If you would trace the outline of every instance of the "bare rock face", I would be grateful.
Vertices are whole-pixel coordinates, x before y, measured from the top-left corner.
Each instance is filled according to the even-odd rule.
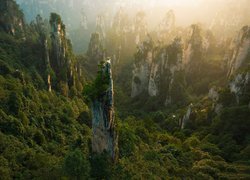
[[[132,88],[131,97],[135,97],[142,93],[143,91],[147,91],[148,89],[152,63],[153,59],[153,43],[151,39],[149,39],[143,43],[138,49],[137,55],[136,57],[136,61],[134,65],[133,73]]]
[[[237,1],[237,3],[233,3],[233,1],[226,1],[226,3],[223,9],[216,13],[210,25],[210,30],[212,30],[216,36],[216,38],[220,44],[225,43],[227,38],[234,35],[237,30],[238,32],[239,27],[241,27],[249,23],[246,17],[249,17],[250,13],[248,8],[249,6],[249,2],[248,0],[245,0],[241,1]]]
[[[50,73],[51,73],[52,70],[54,75],[55,73],[56,78],[56,82],[52,83],[51,81],[51,75],[53,74],[49,74],[50,78],[48,76],[48,81],[49,91],[51,88],[51,84],[57,85],[56,86],[56,87],[63,95],[68,96],[69,91],[72,87],[76,87],[76,83],[81,83],[81,77],[79,77],[79,74],[81,74],[81,68],[79,67],[79,63],[77,62],[75,57],[73,54],[72,46],[70,42],[71,41],[66,38],[66,28],[61,18],[58,14],[54,13],[51,13],[50,20],[51,33],[50,34],[51,46],[49,59],[47,55],[48,51],[48,47],[47,40],[45,37],[44,42],[45,56],[45,60],[47,64],[47,68],[50,69]]]
[[[185,115],[183,117],[181,121],[181,129],[184,129],[186,125],[190,118],[192,112],[193,104],[190,104],[187,110]]]
[[[66,56],[66,48],[67,44],[65,36],[66,34],[65,30],[65,26],[62,21],[60,16],[52,12],[50,20],[51,30],[52,47],[52,51],[54,56],[55,61],[54,65],[58,68],[60,68],[65,64]]]
[[[118,148],[117,143],[117,135],[115,127],[116,123],[115,124],[114,109],[114,102],[113,95],[114,97],[113,83],[111,67],[111,63],[109,59],[102,65],[101,70],[100,77],[107,88],[99,95],[94,99],[92,101],[92,118],[93,116],[92,123],[93,134],[92,145],[92,151],[97,153],[101,153],[105,151],[109,153],[111,157],[115,160],[117,156],[117,152]]]
[[[52,91],[52,87],[51,74],[50,74],[48,69],[50,66],[50,62],[49,51],[47,39],[44,39],[43,43],[44,45],[44,49],[45,63],[48,74],[47,75],[47,79],[48,91],[50,92]]]
[[[216,87],[212,87],[209,91],[208,96],[213,102],[217,102],[219,99],[219,94],[217,90],[216,91]]]
[[[242,73],[238,74],[233,78],[229,84],[230,91],[235,94],[237,104],[238,102],[238,105],[241,101],[241,98],[244,97],[244,98],[242,99],[247,100],[250,102],[250,94],[249,96],[250,88],[250,72],[245,72],[247,73]]]
[[[237,104],[241,103],[245,104],[250,102],[250,98],[249,94],[250,88],[250,74],[249,70],[250,64],[250,27],[248,26],[244,26],[240,31],[236,37],[232,42],[230,46],[230,48],[225,57],[225,61],[227,62],[227,73],[229,81],[229,88],[231,92],[235,95]]]
[[[36,20],[36,24],[33,25],[37,28],[35,28],[39,35],[39,41],[42,46],[43,50],[43,54],[44,64],[43,68],[46,69],[47,77],[46,82],[47,80],[48,91],[51,92],[52,90],[52,83],[51,72],[49,72],[50,64],[49,43],[48,45],[49,33],[49,24],[47,20],[43,20],[43,18],[39,15],[37,15]]]
[[[250,61],[250,27],[248,26],[244,26],[246,27],[243,27],[237,36],[233,41],[231,44],[230,49],[227,53],[225,57],[226,63],[227,61],[228,71],[228,77],[232,76],[235,72],[245,64],[245,65],[249,65]]]
[[[215,86],[213,87],[209,90],[208,97],[211,101],[212,99],[213,105],[212,103],[212,108],[216,114],[220,114],[221,111],[223,107],[222,103],[219,103],[220,93],[219,95],[219,91]]]
[[[203,38],[201,32],[202,31],[200,26],[198,25],[192,25],[190,29],[189,37],[187,45],[185,49],[184,54],[183,65],[187,66],[186,68],[188,71],[199,66],[199,64],[203,57],[204,51],[204,47]]]
[[[153,46],[155,45],[149,37],[147,38],[149,39],[139,46],[137,53],[133,71],[132,88],[131,97],[135,97],[145,93],[152,97],[153,96],[160,96],[165,98],[165,106],[171,104],[174,100],[171,94],[172,89],[175,82],[176,73],[180,72],[182,69],[183,52],[182,41],[180,38],[176,38],[171,44],[165,47],[158,48]]]
[[[23,13],[20,11],[18,6],[15,1],[11,0],[0,0],[0,30],[2,30],[10,34],[15,35],[22,37],[24,36],[24,21],[23,17],[24,17]]]

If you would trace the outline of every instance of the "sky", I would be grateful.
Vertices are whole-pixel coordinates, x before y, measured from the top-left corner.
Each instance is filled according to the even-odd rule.
[[[176,24],[182,26],[187,26],[191,24],[199,22],[203,24],[209,25],[218,12],[229,10],[228,16],[230,16],[230,10],[232,15],[234,15],[234,9],[243,9],[242,11],[250,12],[250,0],[17,0],[26,13],[28,17],[26,19],[30,20],[36,18],[34,17],[37,13],[42,14],[44,11],[44,16],[49,16],[50,11],[54,11],[62,15],[63,19],[65,19],[66,24],[70,24],[76,27],[80,24],[80,17],[83,12],[86,15],[89,21],[95,22],[96,16],[100,14],[109,14],[109,18],[113,16],[121,7],[129,14],[132,16],[138,11],[143,10],[147,13],[147,17],[151,25],[154,26],[163,18],[167,11],[171,9],[174,10],[176,18]],[[241,5],[243,7],[238,7]]]

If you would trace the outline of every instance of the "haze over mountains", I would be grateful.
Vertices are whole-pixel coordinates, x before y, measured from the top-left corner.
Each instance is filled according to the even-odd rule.
[[[138,11],[147,11],[146,20],[148,25],[149,31],[154,31],[156,26],[161,22],[167,11],[171,9],[174,10],[176,21],[176,25],[185,27],[195,23],[200,23],[209,28],[213,25],[214,21],[221,21],[219,22],[225,21],[229,24],[234,24],[235,28],[230,27],[233,31],[237,31],[236,26],[242,26],[250,23],[250,14],[247,7],[250,7],[250,2],[246,0],[237,1],[237,0],[194,0],[180,0],[174,1],[168,0],[164,1],[146,0],[135,1],[131,0],[109,0],[105,1],[97,0],[94,1],[88,0],[17,0],[17,2],[23,10],[25,15],[25,19],[29,22],[35,19],[36,15],[39,14],[44,18],[49,18],[50,12],[55,12],[61,14],[67,27],[67,31],[73,40],[73,44],[79,44],[79,42],[74,42],[74,38],[75,30],[83,26],[89,29],[86,34],[89,40],[91,32],[95,31],[96,20],[99,15],[103,16],[106,23],[107,29],[111,26],[113,22],[112,20],[117,11],[121,8],[125,10],[129,17],[132,19]],[[84,40],[85,44],[80,44],[86,48],[83,49],[86,50],[87,45],[87,40]],[[79,45],[75,45],[75,49],[79,54]]]
[[[24,12],[22,12],[15,0],[0,0],[0,179],[113,179],[209,179],[224,179],[228,180],[241,179],[250,179],[250,29],[249,15],[250,9],[249,0],[166,0],[158,1],[148,0],[134,1],[110,0],[106,1],[96,0],[69,1],[63,0],[18,0]]]

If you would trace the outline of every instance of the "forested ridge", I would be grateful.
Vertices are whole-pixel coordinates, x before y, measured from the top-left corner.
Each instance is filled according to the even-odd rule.
[[[0,11],[0,150],[0,179],[6,180],[11,179],[250,179],[250,76],[249,72],[250,52],[250,44],[244,43],[250,40],[250,30],[249,26],[239,27],[240,40],[231,47],[226,45],[216,46],[216,37],[196,24],[191,26],[191,36],[184,34],[185,43],[179,38],[172,37],[178,32],[175,28],[167,36],[162,35],[162,40],[168,43],[159,43],[155,34],[145,33],[142,12],[137,15],[137,29],[133,32],[128,30],[118,37],[119,31],[112,28],[108,30],[106,40],[99,31],[92,34],[87,52],[83,55],[74,54],[72,45],[67,36],[67,28],[59,14],[51,13],[49,20],[45,19],[38,15],[35,20],[30,23],[25,23],[23,14],[14,0],[0,0],[0,5],[5,11]],[[111,58],[114,83],[114,117],[116,122],[115,126],[118,137],[118,152],[117,159],[113,160],[107,152],[97,153],[92,152],[92,122],[91,101],[102,96],[107,87],[107,77],[103,78],[100,74],[104,62],[109,54]],[[120,30],[126,26],[126,16],[118,13],[117,18],[121,16],[124,24],[118,22]],[[222,67],[225,52],[228,56],[229,66]],[[140,36],[138,44],[127,45],[135,39]],[[204,48],[204,38],[210,42],[210,47]],[[239,66],[237,60],[245,55]],[[245,47],[247,47],[247,53],[243,53]],[[236,56],[231,55],[237,51]]]

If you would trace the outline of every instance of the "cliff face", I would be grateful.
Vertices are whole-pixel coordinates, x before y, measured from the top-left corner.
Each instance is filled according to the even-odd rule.
[[[138,49],[134,66],[133,72],[132,89],[131,96],[135,97],[143,93],[145,93],[151,96],[160,96],[164,98],[166,105],[171,104],[173,100],[171,93],[173,86],[175,82],[175,75],[182,70],[182,61],[183,55],[182,48],[182,43],[181,39],[177,38],[169,45],[163,48],[155,48],[152,41],[149,37],[148,40],[143,43]]]
[[[92,118],[93,116],[92,123],[93,134],[92,145],[92,151],[97,153],[101,153],[105,151],[106,151],[110,154],[113,159],[115,159],[117,155],[117,138],[114,115],[114,101],[113,96],[114,92],[113,87],[113,81],[112,77],[111,64],[110,60],[109,60],[103,64],[101,68],[101,71],[99,75],[101,77],[98,77],[104,81],[101,83],[106,83],[105,86],[105,91],[100,94],[92,100]]]
[[[237,36],[232,42],[230,46],[230,48],[225,57],[225,59],[227,63],[228,71],[228,75],[229,77],[233,75],[236,71],[244,65],[248,65],[250,62],[250,27],[248,26],[246,26],[242,28]]]
[[[225,60],[227,63],[227,73],[229,80],[229,88],[231,92],[235,95],[236,101],[239,104],[250,103],[250,97],[248,92],[250,91],[250,73],[249,69],[250,65],[250,27],[248,26],[244,26],[240,31],[234,40],[233,40],[227,53],[226,52]]]
[[[67,96],[71,93],[72,95],[81,91],[82,89],[83,77],[81,71],[82,67],[80,61],[79,63],[73,53],[72,48],[70,41],[66,38],[65,27],[62,21],[60,16],[58,14],[52,13],[49,21],[45,19],[45,21],[39,14],[33,22],[32,20],[31,24],[26,26],[27,27],[24,33],[28,34],[32,32],[32,36],[27,36],[26,39],[33,42],[35,39],[37,42],[37,46],[39,54],[39,61],[36,59],[33,60],[34,66],[43,78],[44,82],[46,82],[48,91],[56,90]]]
[[[143,92],[148,92],[149,82],[150,75],[152,63],[153,61],[153,43],[151,39],[150,38],[142,44],[141,45],[138,49],[138,51],[136,55],[136,58],[134,66],[133,73],[132,88],[131,97],[135,97],[142,93]]]
[[[65,26],[62,21],[59,15],[52,13],[51,16],[50,20],[51,30],[52,49],[52,50],[54,58],[54,66],[58,68],[58,69],[62,68],[65,63],[66,59],[66,49],[67,44],[65,36]]]
[[[184,55],[183,64],[185,67],[186,71],[191,71],[196,69],[196,70],[200,68],[200,63],[202,62],[204,54],[204,51],[206,47],[204,47],[205,43],[205,39],[202,36],[201,31],[201,27],[198,25],[192,25],[190,29],[189,35],[185,50],[184,51]]]
[[[49,45],[48,40],[49,42],[49,25],[48,21],[44,20],[43,19],[40,15],[37,15],[36,20],[36,25],[34,22],[33,25],[35,26],[35,30],[37,31],[39,37],[38,39],[42,47],[43,53],[43,60],[44,60],[43,64],[43,68],[46,69],[46,75],[44,76],[47,76],[45,80],[47,83],[48,89],[50,93],[52,89],[52,86],[51,73],[49,73],[50,65],[50,60]]]
[[[15,1],[11,0],[0,0],[0,30],[2,30],[10,34],[20,36],[22,37],[24,32],[24,24],[23,13],[20,11],[18,6]]]
[[[70,88],[75,87],[77,81],[80,81],[81,67],[80,69],[79,64],[76,60],[74,54],[73,56],[72,47],[70,42],[66,37],[65,26],[62,21],[60,16],[58,14],[52,13],[50,17],[51,35],[50,37],[51,41],[51,52],[49,60],[50,60],[48,66],[52,68],[52,69],[55,73],[57,81],[56,83],[55,83],[57,87],[63,94],[67,96],[70,89]],[[51,84],[49,76],[52,74],[48,74],[48,84]],[[46,41],[45,41],[45,55],[47,51],[46,46],[47,48]]]
[[[97,64],[101,61],[103,61],[105,56],[104,51],[103,42],[99,33],[93,33],[90,40],[88,49],[87,54],[90,59],[91,62],[90,62],[93,66],[97,66]]]
[[[193,104],[190,104],[188,107],[187,111],[186,112],[186,113],[181,120],[181,125],[180,123],[181,129],[184,129],[186,125],[190,119],[191,114],[192,112]]]
[[[230,81],[229,86],[231,93],[233,93],[235,96],[237,104],[249,104],[250,102],[250,94],[249,96],[250,88],[250,72],[246,72],[244,73],[240,73],[238,74]]]
[[[246,105],[250,106],[250,68],[249,70],[250,64],[250,30],[248,26],[244,26],[240,31],[237,36],[233,39],[225,55],[225,65],[224,69],[226,69],[227,77],[226,82],[226,86],[222,88],[218,88],[214,87],[210,89],[208,96],[211,101],[212,99],[212,108],[216,114],[220,114],[224,108],[232,106]]]
[[[216,13],[210,25],[210,29],[214,32],[215,32],[216,38],[220,44],[222,43],[226,43],[226,39],[229,37],[234,35],[236,30],[237,32],[240,26],[241,27],[249,23],[246,17],[249,17],[250,13],[248,7],[249,7],[248,3],[250,3],[246,0],[247,1],[237,1],[237,3],[233,3],[232,1],[227,1],[223,9]]]

